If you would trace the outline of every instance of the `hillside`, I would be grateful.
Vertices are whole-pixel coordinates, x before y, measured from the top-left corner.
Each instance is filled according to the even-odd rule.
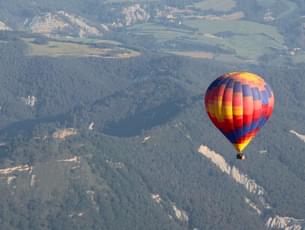
[[[304,149],[304,143],[288,130],[292,129],[301,132],[305,128],[301,121],[303,112],[299,110],[299,101],[304,95],[301,85],[294,84],[302,79],[301,68],[296,66],[289,70],[295,81],[287,81],[289,76],[284,69],[248,66],[266,77],[277,93],[277,105],[275,114],[268,125],[249,147],[247,151],[248,158],[246,162],[235,162],[234,150],[211,125],[202,107],[202,92],[215,76],[232,68],[222,63],[174,57],[148,56],[129,59],[124,61],[80,58],[72,60],[65,58],[34,58],[16,54],[3,57],[1,63],[5,60],[18,60],[21,70],[6,67],[6,75],[2,74],[2,94],[9,100],[2,102],[2,119],[1,139],[3,143],[1,169],[3,173],[2,201],[5,212],[3,226],[14,229],[64,229],[88,227],[100,229],[138,228],[155,229],[202,229],[237,228],[247,224],[255,229],[262,229],[266,226],[276,226],[277,216],[302,219],[304,209],[302,192],[305,185],[305,174],[298,165],[305,160],[300,152]],[[257,181],[267,195],[266,200],[273,209],[264,211],[264,206],[258,204],[260,199],[220,171],[196,151],[202,143],[223,154],[226,160]],[[53,75],[48,69],[48,65],[57,70]],[[258,154],[262,150],[267,150],[266,154]],[[9,216],[14,216],[15,221],[10,221]],[[6,77],[15,73],[15,78]],[[94,128],[88,128],[93,121]],[[236,65],[236,69],[246,67]],[[58,132],[65,127],[70,129]],[[295,117],[297,111],[300,121]],[[91,75],[86,74],[90,68]],[[270,135],[277,132],[281,135]],[[286,110],[287,102],[290,110]]]
[[[0,169],[0,229],[40,229],[96,229],[100,230],[135,229],[201,230],[206,229],[287,229],[296,230],[305,229],[305,199],[304,145],[305,127],[304,39],[303,32],[305,5],[299,0],[263,1],[259,0],[143,1],[110,0],[104,1],[27,1],[13,0],[9,2],[0,2]],[[203,94],[211,81],[225,72],[240,70],[251,71],[262,75],[273,88],[276,102],[273,116],[246,150],[247,160],[242,162],[235,160],[235,150],[212,124],[203,108]]]

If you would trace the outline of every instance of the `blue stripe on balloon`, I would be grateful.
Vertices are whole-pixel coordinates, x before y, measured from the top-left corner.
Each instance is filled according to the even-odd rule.
[[[207,91],[217,87],[219,84],[223,79],[223,77],[220,77],[218,78],[211,83],[207,90]]]
[[[239,81],[235,81],[234,84],[234,90],[233,88],[234,93],[239,92],[243,91],[242,90],[242,86],[240,82]]]
[[[227,83],[226,84],[226,89],[229,88],[233,88],[234,84],[234,80],[230,78],[227,79],[229,79]]]
[[[247,85],[243,84],[242,87],[243,97],[248,96],[252,96],[252,92],[251,88]]]
[[[212,90],[219,87],[223,84],[226,84],[229,80],[229,79],[224,77],[220,77],[218,78],[212,82],[210,86],[208,87],[207,91]]]
[[[230,81],[232,79],[226,78],[221,82],[221,85],[225,85],[226,88],[227,86],[227,85]]]
[[[259,91],[257,87],[253,87],[255,88],[251,88],[254,101],[255,100],[260,100],[261,98]]]
[[[228,133],[224,133],[224,135],[228,138],[231,143],[237,143],[239,139],[245,136],[249,133],[253,131],[257,128],[261,128],[266,122],[269,119],[266,117],[262,117],[258,120],[253,122],[249,125],[235,130],[235,131]]]
[[[272,98],[272,90],[270,86],[266,83],[265,86],[266,91],[267,91],[269,99],[271,96]]]
[[[264,91],[261,91],[261,97],[262,105],[264,105],[268,104],[269,99],[268,101],[269,97],[268,94],[266,90],[262,90]]]

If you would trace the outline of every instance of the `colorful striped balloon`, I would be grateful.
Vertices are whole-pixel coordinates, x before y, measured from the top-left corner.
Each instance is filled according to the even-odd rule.
[[[255,74],[247,72],[234,72],[224,74],[211,83],[205,94],[205,107],[209,117],[214,124],[234,146],[238,153],[242,155],[242,152],[252,139],[271,116],[274,105],[274,96],[271,88],[261,77]]]

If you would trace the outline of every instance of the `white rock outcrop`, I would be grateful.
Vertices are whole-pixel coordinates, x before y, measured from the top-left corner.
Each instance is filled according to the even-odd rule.
[[[265,22],[271,22],[275,20],[275,18],[271,15],[273,14],[271,10],[269,8],[268,11],[264,14],[263,19]]]
[[[172,204],[172,207],[175,214],[175,216],[179,221],[184,222],[188,222],[189,218],[186,212],[187,211],[185,211],[181,209],[177,208],[176,204]]]
[[[199,154],[200,153],[209,159],[223,172],[227,174],[233,178],[237,183],[241,184],[251,193],[260,196],[264,195],[265,191],[263,187],[258,185],[255,181],[255,180],[251,179],[245,174],[241,173],[235,166],[230,166],[221,155],[211,150],[206,146],[201,145],[198,150]]]
[[[266,192],[264,188],[256,183],[255,180],[251,179],[245,174],[241,173],[239,169],[234,166],[230,166],[220,154],[208,148],[207,146],[201,145],[197,151],[207,158],[218,167],[221,171],[225,173],[232,178],[236,182],[243,185],[247,191],[253,194],[260,202],[263,209],[258,208],[259,206],[248,198],[245,198],[245,202],[259,215],[264,211],[273,208],[266,200]],[[291,217],[282,217],[278,215],[267,217],[266,226],[268,228],[273,229],[296,230],[300,230],[305,229],[305,221],[302,219],[298,219]]]
[[[9,185],[13,183],[16,179],[17,177],[13,175],[14,176],[8,176],[7,179],[7,184]]]
[[[71,137],[72,136],[77,135],[77,133],[78,133],[76,129],[72,128],[66,128],[64,129],[59,129],[52,134],[52,137],[55,139],[63,140],[67,138],[67,137]]]
[[[11,167],[0,169],[0,176],[7,176],[13,173],[20,172],[26,172],[31,173],[32,169],[32,167],[26,164],[27,165],[22,165]]]
[[[145,22],[149,20],[150,19],[150,15],[145,9],[140,6],[140,4],[134,4],[134,5],[127,7],[122,10],[122,14],[124,15],[124,24],[127,26],[129,26],[138,22]]]
[[[93,122],[91,122],[88,127],[89,130],[93,130],[95,126],[95,123]]]
[[[81,18],[81,17],[66,13],[65,11],[58,11],[58,14],[63,16],[68,20],[70,25],[78,28],[79,30],[79,36],[82,37],[86,37],[92,35],[101,35],[101,32],[95,27],[88,25],[85,21],[85,19]]]
[[[245,197],[245,202],[255,211],[257,211],[255,212],[259,215],[261,215],[261,210],[257,207],[255,203],[249,199],[250,198]]]
[[[146,143],[147,141],[151,139],[151,136],[148,136],[144,137],[144,138],[142,142],[142,144]]]
[[[302,141],[305,142],[305,135],[299,133],[293,130],[288,131],[293,134],[297,137]]]
[[[268,228],[290,230],[300,230],[304,229],[304,219],[297,219],[289,217],[281,217],[277,215],[278,216],[268,218],[266,225]]]
[[[26,97],[21,97],[21,101],[26,105],[32,107],[34,107],[36,105],[37,101],[37,97],[33,96],[24,96]]]
[[[12,31],[12,29],[4,23],[5,22],[0,21],[0,31]]]
[[[78,156],[73,156],[75,157],[59,160],[56,161],[61,162],[75,163],[80,164],[80,157]]]
[[[0,179],[5,180],[9,186],[10,185],[13,184],[16,180],[19,175],[23,173],[26,173],[26,175],[31,175],[33,168],[33,167],[26,164],[27,165],[20,165],[12,167],[4,168],[0,169]]]
[[[87,190],[86,193],[89,197],[92,203],[92,204],[97,211],[99,211],[99,208],[95,198],[96,194],[95,196],[95,191],[91,190]]]
[[[125,164],[121,162],[114,162],[110,160],[106,160],[106,162],[111,168],[116,169],[121,169],[126,168]]]
[[[37,182],[37,175],[33,175],[35,174],[31,175],[31,179],[30,184],[31,187],[35,186]]]
[[[162,199],[160,195],[161,194],[151,194],[151,197],[153,200],[154,201],[158,204],[160,204],[162,200]]]
[[[108,28],[106,25],[98,27],[91,25],[89,25],[87,21],[83,18],[79,16],[63,11],[58,11],[54,13],[49,12],[43,15],[34,17],[28,24],[30,30],[35,33],[40,33],[49,36],[53,35],[62,34],[72,36],[77,36],[82,38],[84,37],[97,36],[101,36],[104,32],[108,30]]]
[[[80,217],[84,216],[85,212],[79,212],[77,213],[73,213],[68,215],[68,217],[72,218],[76,217]]]

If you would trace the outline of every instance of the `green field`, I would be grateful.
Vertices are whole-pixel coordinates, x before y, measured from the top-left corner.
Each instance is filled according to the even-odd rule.
[[[256,60],[255,59],[264,54],[269,52],[271,48],[278,49],[284,49],[284,39],[282,35],[278,32],[276,28],[268,25],[259,24],[254,22],[240,20],[238,21],[219,21],[197,20],[186,20],[184,24],[199,30],[191,36],[197,41],[202,43],[216,45],[228,50],[234,50],[237,57]],[[231,32],[233,35],[226,37],[214,36],[212,35],[216,34],[220,32]]]
[[[110,40],[106,40],[90,38],[71,37],[70,37],[57,37],[53,39],[57,41],[68,42],[74,43],[91,44],[105,44],[118,45],[122,45],[122,43],[116,41]]]
[[[233,53],[233,55],[241,60],[244,59],[255,61],[261,56],[268,53],[273,49],[284,49],[284,38],[275,27],[268,25],[242,20],[226,21],[191,19],[185,19],[182,23],[192,29],[186,29],[170,27],[154,23],[149,23],[141,24],[130,27],[130,31],[138,35],[148,35],[152,36],[160,43],[178,40],[185,41],[190,44],[199,45],[210,45],[218,47]],[[221,32],[230,32],[230,36],[221,36],[217,34]]]
[[[285,0],[283,0],[283,4],[286,5],[286,10],[276,17],[279,19],[284,17],[290,14],[297,9],[297,4],[291,1]]]
[[[265,7],[270,7],[275,4],[278,0],[257,0],[257,3],[262,6]]]
[[[160,2],[160,0],[136,0],[138,1],[132,0],[107,0],[104,2],[109,3],[137,3],[141,2],[143,3],[156,2]]]
[[[269,25],[259,24],[259,23],[242,20],[234,21],[212,21],[206,20],[190,19],[184,21],[184,24],[191,27],[198,29],[200,32],[214,34],[220,32],[231,32],[237,34],[251,35],[256,34],[263,34],[271,38],[277,42],[281,44],[285,41],[284,40],[283,36],[279,33],[275,27]]]
[[[233,8],[235,7],[236,3],[234,0],[206,0],[193,4],[193,8],[194,7],[201,10],[211,10],[224,12],[229,11]]]
[[[188,30],[173,28],[154,23],[145,23],[143,24],[138,24],[133,26],[129,28],[129,31],[133,32],[134,34],[141,35],[153,35],[158,42],[163,42],[171,40],[173,40],[180,37],[187,36],[189,32]]]
[[[135,51],[117,46],[115,42],[109,41],[101,41],[93,43],[83,42],[85,43],[80,43],[68,41],[64,41],[54,40],[50,41],[46,44],[41,44],[33,43],[34,39],[28,38],[23,39],[27,45],[27,55],[34,56],[49,56],[53,57],[64,56],[87,57],[113,58],[127,58],[134,57],[140,55],[140,53]],[[91,46],[95,44],[105,44],[110,46],[106,48],[102,48]]]
[[[300,63],[304,63],[305,61],[305,53],[303,52],[298,54],[297,54],[291,57],[294,63],[299,64]]]
[[[293,12],[293,11],[297,9],[297,4],[292,1],[288,0],[257,0],[258,4],[265,8],[274,8],[274,7],[276,4],[284,6],[285,10],[279,14],[277,15],[272,15],[277,19],[279,19],[284,17],[288,15]]]

